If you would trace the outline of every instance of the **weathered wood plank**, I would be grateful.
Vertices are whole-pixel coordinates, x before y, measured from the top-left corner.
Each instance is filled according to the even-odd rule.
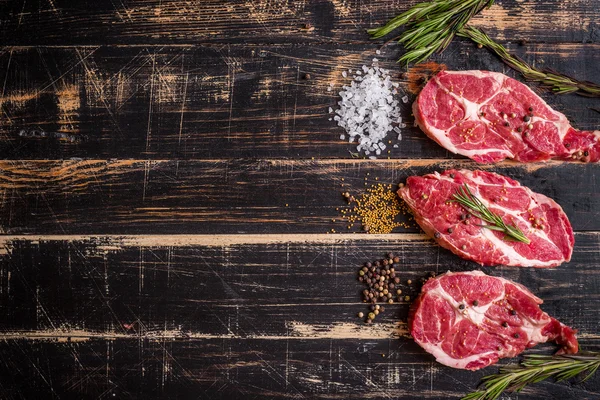
[[[248,42],[259,43],[324,42],[335,43],[367,40],[365,29],[378,26],[415,4],[417,0],[405,1],[373,0],[366,3],[361,0],[303,1],[277,0],[242,1],[230,0],[206,0],[195,2],[180,0],[168,0],[102,2],[55,0],[51,2],[1,2],[0,7],[0,37],[3,43],[23,45],[72,44],[155,44],[213,42]],[[600,18],[600,11],[595,0],[547,0],[543,2],[532,0],[503,0],[474,19],[474,23],[500,39],[515,40],[523,39],[546,42],[571,42],[598,41],[597,22]]]
[[[408,303],[389,305],[376,324],[367,327],[354,316],[365,306],[357,301],[361,287],[354,277],[358,264],[392,250],[401,256],[401,277],[416,280],[432,270],[471,270],[475,265],[462,261],[419,235],[391,235],[387,240],[381,237],[285,236],[256,243],[258,235],[218,237],[213,243],[211,237],[151,237],[5,238],[6,253],[0,257],[0,377],[4,397],[11,399],[52,392],[57,397],[157,397],[243,398],[252,397],[367,398],[443,398],[460,396],[474,388],[481,375],[495,371],[494,367],[474,373],[451,369],[437,364],[406,335],[405,325]],[[573,262],[551,270],[533,270],[505,267],[484,269],[488,273],[519,281],[545,300],[543,309],[578,329],[583,349],[600,350],[600,337],[597,333],[597,310],[600,304],[599,233],[577,233]],[[600,394],[600,381],[597,377],[583,385],[541,383],[526,390],[527,399],[565,398],[592,399]],[[554,345],[537,346],[536,351],[552,352]]]
[[[367,184],[383,183],[395,185],[410,176],[453,168],[478,168],[472,161],[430,160],[343,160],[301,161],[267,160],[150,161],[136,160],[109,161],[105,160],[33,161],[0,161],[0,225],[4,233],[13,234],[33,233],[44,234],[120,234],[135,233],[172,234],[191,233],[324,233],[331,230],[350,232],[336,210],[347,205],[340,193],[346,190],[354,194],[364,193]],[[600,230],[600,197],[595,193],[599,183],[596,165],[553,162],[545,164],[522,165],[514,163],[502,163],[496,166],[481,167],[510,176],[536,191],[555,199],[564,208],[576,231]],[[417,232],[413,229],[403,230],[398,231]]]
[[[204,340],[118,340],[53,343],[49,342],[13,341],[0,342],[0,381],[5,399],[38,398],[83,398],[206,399],[312,398],[325,399],[436,399],[459,398],[474,389],[482,375],[496,371],[495,367],[475,372],[453,370],[422,358],[418,346],[407,340],[348,340],[284,341],[220,339]],[[543,382],[527,388],[518,396],[532,400],[567,399],[590,400],[599,398],[600,380],[597,376],[584,384],[572,385]]]
[[[270,158],[349,158],[357,147],[338,138],[345,131],[329,120],[328,108],[337,106],[339,88],[349,81],[341,76],[342,70],[358,68],[376,56],[381,59],[380,64],[394,71],[393,75],[406,90],[407,81],[399,78],[402,69],[395,62],[399,54],[397,46],[387,47],[380,56],[375,54],[376,44],[355,45],[251,45],[136,47],[3,48],[0,54],[0,82],[4,82],[0,105],[0,158],[16,159],[55,158],[129,158],[168,159],[263,157]],[[579,44],[510,46],[531,62],[570,73],[583,79],[596,80],[600,53],[600,44]],[[441,158],[449,156],[448,152],[429,139],[414,125],[409,103],[403,106],[402,117],[408,124],[398,148],[389,147],[391,158]],[[474,68],[508,72],[507,68],[487,51],[477,49],[466,41],[453,45],[436,60],[454,69]],[[573,96],[557,96],[545,93],[545,97],[553,107],[566,114],[579,129],[595,129],[600,127],[597,100]],[[330,83],[335,84],[335,91],[326,91]],[[410,103],[415,98],[409,93]]]
[[[409,302],[402,301],[392,305],[377,319],[380,325],[366,326],[355,315],[366,308],[360,301],[361,286],[355,275],[359,266],[393,251],[403,259],[398,268],[403,294],[413,298],[418,294],[420,281],[427,273],[476,269],[478,264],[462,260],[437,246],[423,235],[399,234],[395,235],[340,235],[291,235],[273,239],[270,235],[261,243],[254,243],[255,235],[226,236],[213,242],[211,236],[190,236],[182,242],[175,236],[40,238],[32,239],[4,238],[5,254],[0,257],[0,339],[71,337],[78,340],[93,338],[126,338],[138,335],[144,338],[261,338],[266,340],[336,338],[395,338],[407,335],[405,324]],[[545,301],[544,310],[579,329],[583,340],[590,340],[592,346],[600,345],[597,329],[597,312],[600,302],[599,246],[600,233],[577,233],[573,261],[558,268],[541,270],[509,267],[487,267],[485,272],[521,282]],[[415,283],[406,285],[408,278]]]

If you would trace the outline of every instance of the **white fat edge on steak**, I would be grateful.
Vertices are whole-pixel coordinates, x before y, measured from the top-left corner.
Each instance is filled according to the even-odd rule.
[[[530,200],[527,209],[531,210],[541,206],[541,204],[548,204],[553,208],[557,208],[563,213],[562,207],[548,197],[532,191],[528,188],[519,184],[515,185],[509,182],[505,182],[507,186],[524,189]],[[515,210],[504,207],[499,203],[491,203],[482,196],[477,196],[487,207],[502,210],[506,215],[510,215],[514,219],[519,220],[529,227],[531,224],[527,219],[515,214]],[[538,229],[529,228],[526,234],[529,238],[533,235],[549,243],[562,254],[562,250],[550,239],[546,231]],[[458,172],[466,176],[478,186],[475,187],[478,195],[480,186],[495,186],[495,184],[490,184],[485,182],[479,177],[474,177],[473,171],[463,169]],[[554,261],[542,262],[536,259],[525,259],[533,262],[529,266],[548,266],[554,264]],[[503,242],[512,249],[506,242],[500,239],[489,230],[485,230],[493,237]]]
[[[475,103],[458,96],[453,92],[448,92],[449,95],[465,105],[465,120],[467,116],[466,107],[469,106],[469,119],[476,120],[479,114],[479,109],[496,97],[500,93],[511,94],[504,86],[504,82],[510,78],[503,74],[497,72],[487,71],[470,70],[468,71],[444,71],[450,75],[473,75],[480,79],[490,77],[500,85],[497,91],[485,101],[481,103]],[[547,122],[553,124],[557,127],[561,141],[563,140],[571,125],[565,115],[549,106],[546,102],[529,87],[524,84],[521,85],[528,91],[546,107],[550,110],[554,116],[558,117],[558,121],[551,121],[536,115],[534,109],[534,115],[530,118],[529,123],[542,122]],[[520,140],[521,134],[511,130],[511,135]],[[439,86],[447,90],[440,82],[436,79]],[[482,119],[490,123],[490,121],[484,117]]]
[[[506,182],[505,186],[509,186],[513,188],[522,188],[530,198],[530,202],[527,207],[527,209],[533,209],[540,206],[542,204],[547,204],[555,208],[559,208],[562,212],[562,208],[555,202],[546,196],[532,191],[528,188],[519,184],[515,185],[509,182]],[[495,184],[490,184],[485,182],[479,177],[475,177],[472,170],[463,169],[458,171],[467,177],[477,185],[476,188],[477,193],[479,193],[479,187],[486,186],[498,186]],[[519,219],[527,224],[532,225],[521,217],[514,216],[515,210],[510,209],[503,206],[499,203],[491,203],[481,196],[480,198],[486,206],[495,208],[501,210],[507,214]],[[544,231],[529,231],[532,233],[550,242],[550,240]]]
[[[491,242],[494,246],[502,251],[502,253],[508,257],[510,262],[506,264],[536,267],[546,267],[554,265],[558,260],[552,260],[545,262],[535,259],[531,259],[524,257],[514,250],[507,242],[496,236],[493,230],[482,228],[480,231],[481,235]],[[496,203],[492,204],[483,197],[479,195],[479,190],[478,186],[495,186],[484,182],[479,178],[473,176],[473,172],[469,170],[460,170],[459,172],[473,182],[476,186],[470,188],[479,199],[488,207],[492,206],[503,210],[506,214],[510,215],[530,226],[530,222],[519,216],[514,214],[514,210],[507,209]],[[529,228],[526,236],[534,235],[556,247],[556,245],[550,240],[545,232],[540,230],[535,231]],[[454,183],[453,179],[435,172],[434,174],[438,180],[445,180]],[[528,207],[533,208],[536,204],[531,195],[532,192],[529,190],[530,203]],[[464,252],[460,250],[450,242],[448,243],[463,254]],[[510,186],[519,188],[528,189],[522,186]]]
[[[485,101],[481,103],[472,102],[450,91],[438,81],[437,75],[433,78],[435,82],[460,104],[462,104],[465,114],[461,121],[473,120],[485,122],[489,129],[492,123],[484,117],[478,117],[480,108],[486,104],[500,93],[509,93],[509,91],[503,88],[503,83],[508,77],[500,73],[485,71],[471,70],[469,71],[444,71],[444,73],[451,75],[461,75],[468,74],[480,78],[490,77],[495,81],[499,83],[499,87],[496,92]],[[470,158],[477,155],[485,155],[491,152],[497,152],[506,158],[514,158],[515,154],[511,151],[506,149],[490,148],[474,149],[470,150],[464,149],[459,149],[449,140],[448,133],[452,128],[445,130],[439,129],[425,123],[417,110],[418,99],[414,104],[413,113],[418,123],[428,130],[433,134],[440,145],[455,154],[460,154]],[[558,131],[561,142],[563,141],[571,125],[565,115],[549,107],[547,103],[526,85],[522,85],[532,94],[539,99],[539,101],[551,110],[554,115],[558,116],[559,121],[551,121],[534,115],[530,120],[530,123],[541,122],[547,122],[555,125]],[[522,140],[521,134],[511,130],[511,135],[518,140]],[[596,141],[600,141],[600,131],[593,132]],[[575,153],[579,149],[570,149],[569,154]],[[460,121],[458,121],[452,126],[454,127]]]
[[[480,108],[496,96],[500,92],[498,91],[484,102],[480,103],[472,102],[451,92],[444,86],[440,82],[436,75],[433,79],[445,92],[456,100],[463,108],[465,113],[464,117],[460,121],[456,121],[453,126],[445,130],[434,127],[430,124],[425,122],[418,111],[418,99],[414,104],[413,111],[418,123],[422,125],[424,131],[427,130],[435,136],[436,141],[443,147],[455,154],[460,154],[470,158],[477,155],[484,155],[492,151],[498,152],[506,158],[514,158],[515,154],[508,149],[497,149],[485,148],[468,150],[466,149],[458,149],[449,138],[448,133],[458,122],[472,120],[482,120],[489,126],[489,121],[484,118],[480,119],[474,118],[478,116]],[[483,71],[464,71],[476,75],[480,78],[483,77]],[[445,71],[446,74],[461,74],[464,72]]]
[[[506,283],[511,284],[520,290],[524,291],[538,303],[543,303],[540,299],[531,293],[521,285],[515,283],[500,277],[491,277],[502,282],[503,290],[501,294],[487,304],[482,306],[475,306],[471,305],[462,310],[458,308],[462,303],[457,301],[443,289],[439,281],[445,276],[456,275],[449,271],[438,277],[438,282],[435,288],[428,290],[427,295],[434,295],[441,298],[452,306],[455,312],[455,325],[459,323],[463,319],[467,319],[478,326],[482,323],[487,311],[494,303],[503,299],[506,295],[505,288]],[[479,353],[463,358],[455,358],[443,351],[439,344],[425,343],[419,343],[426,351],[434,356],[438,362],[451,367],[465,369],[470,362],[475,361],[489,355],[496,355],[511,354],[512,348],[505,348],[499,351],[491,351],[483,353]],[[529,342],[542,343],[548,340],[547,336],[542,335],[542,330],[551,320],[549,316],[544,313],[542,319],[534,321],[519,314],[523,325],[519,327],[527,336]],[[481,276],[490,277],[479,270],[461,273],[462,275]],[[495,332],[487,332],[493,334]],[[499,336],[506,338],[506,336]]]

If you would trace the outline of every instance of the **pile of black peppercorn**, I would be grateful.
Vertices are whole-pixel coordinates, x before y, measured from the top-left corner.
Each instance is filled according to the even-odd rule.
[[[386,258],[373,262],[367,262],[358,272],[358,280],[366,285],[366,289],[362,290],[363,303],[370,303],[370,311],[367,315],[366,323],[371,323],[379,313],[385,311],[385,307],[375,303],[384,303],[393,304],[395,300],[400,302],[402,291],[399,287],[400,279],[396,274],[396,269],[399,265],[400,259],[392,253],[388,253]],[[407,296],[403,299],[408,302],[411,298]],[[363,317],[364,313],[359,313],[358,316]]]
[[[405,291],[418,293],[421,287],[428,279],[437,276],[434,272],[427,273],[427,276],[417,280],[415,287],[411,286],[414,283],[409,279],[402,283],[397,274],[397,269],[400,265],[400,258],[396,256],[392,253],[388,253],[385,258],[372,262],[367,262],[358,270],[358,280],[363,283],[366,287],[362,292],[363,303],[368,303],[370,311],[364,321],[368,324],[372,323],[379,314],[385,311],[385,306],[376,303],[386,303],[391,304],[402,301],[409,302],[412,296],[406,295],[402,296],[403,292],[401,286],[405,287]],[[364,312],[359,312],[357,317],[364,318]]]

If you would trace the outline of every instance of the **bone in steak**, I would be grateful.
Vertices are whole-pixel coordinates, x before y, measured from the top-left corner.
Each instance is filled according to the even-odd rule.
[[[406,184],[398,192],[410,208],[416,221],[426,234],[434,238],[441,246],[466,259],[472,260],[484,265],[493,265],[500,264],[516,266],[553,267],[570,260],[574,243],[573,230],[567,217],[560,206],[550,198],[534,192],[511,179],[492,172],[463,170],[448,170],[441,174],[435,173],[423,176],[413,176],[408,178]],[[530,241],[530,244],[514,241],[504,240],[504,233],[479,226],[488,224],[472,215],[458,203],[453,201],[452,197],[463,184],[467,184],[473,195],[480,199],[489,209],[501,217],[507,225],[515,225],[521,229]]]
[[[441,363],[450,367],[471,370],[476,370],[492,364],[505,357],[514,357],[526,349],[547,341],[553,341],[562,346],[558,353],[574,354],[578,352],[578,343],[575,335],[576,331],[554,319],[539,308],[543,301],[536,297],[524,286],[506,279],[488,276],[479,270],[474,272],[448,273],[427,281],[420,294],[411,307],[409,322],[411,334],[416,342]]]
[[[500,73],[474,70],[470,71],[442,71],[432,78],[423,89],[413,105],[413,111],[418,125],[431,138],[449,151],[463,155],[481,163],[493,163],[509,158],[523,162],[530,162],[554,159],[594,162],[600,160],[600,131],[580,131],[573,128],[565,116],[549,107],[543,100],[525,85]]]

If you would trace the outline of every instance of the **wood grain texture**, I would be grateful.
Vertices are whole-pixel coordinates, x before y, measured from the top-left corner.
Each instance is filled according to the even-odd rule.
[[[360,193],[367,183],[399,183],[408,176],[454,167],[478,168],[475,164],[447,153],[413,127],[408,103],[401,112],[408,126],[398,147],[378,161],[351,158],[355,147],[338,139],[342,131],[329,119],[328,107],[335,107],[344,69],[355,69],[377,57],[406,90],[407,83],[395,61],[402,53],[400,46],[370,41],[363,30],[383,23],[418,0],[115,0],[108,2],[84,0],[0,1],[0,350],[0,397],[8,399],[40,398],[67,399],[251,399],[268,398],[371,399],[458,398],[473,389],[484,374],[496,372],[496,366],[474,373],[442,367],[412,341],[405,328],[409,302],[392,304],[373,326],[364,325],[355,314],[364,310],[355,276],[358,265],[392,250],[402,256],[401,277],[418,283],[401,287],[413,299],[427,273],[477,269],[476,264],[458,259],[411,227],[386,236],[348,233],[335,210],[344,206],[341,190]],[[551,163],[526,165],[508,163],[486,168],[515,178],[535,191],[550,196],[563,206],[577,232],[573,261],[551,270],[500,267],[483,269],[487,273],[521,282],[546,301],[543,309],[578,330],[583,349],[600,351],[600,228],[597,165]],[[596,0],[503,0],[471,21],[530,63],[597,82],[600,59],[599,10]],[[459,38],[433,60],[454,69],[484,69],[512,74],[497,58]],[[581,384],[539,383],[505,399],[599,399],[600,377]],[[591,130],[600,127],[599,100],[540,93],[553,108],[565,113],[577,128]],[[545,344],[534,350],[550,354],[556,347]],[[333,228],[346,234],[325,234]]]
[[[187,399],[259,399],[263,398],[334,399],[458,399],[475,387],[486,371],[470,372],[451,371],[433,361],[423,361],[421,351],[413,341],[336,339],[302,341],[294,340],[287,341],[219,339],[135,340],[95,340],[85,342],[42,342],[12,341],[0,343],[0,355],[4,361],[0,366],[4,398],[11,399],[39,397],[54,398]],[[578,386],[543,382],[524,389],[518,397],[529,400],[594,400],[598,398],[598,383],[592,380]]]
[[[259,157],[292,159],[323,158],[348,158],[357,147],[339,139],[344,130],[329,120],[328,107],[336,107],[339,89],[350,81],[340,76],[343,70],[359,68],[376,56],[406,91],[407,81],[399,76],[404,69],[395,62],[401,51],[397,46],[385,47],[381,55],[376,55],[374,43],[350,45],[334,45],[286,44],[265,46],[249,44],[157,47],[139,46],[112,46],[49,48],[5,48],[0,53],[0,82],[3,86],[0,107],[0,157],[13,159],[108,158],[178,159]],[[600,44],[579,44],[508,46],[531,63],[566,72],[582,79],[598,80],[597,66],[600,62]],[[391,158],[443,158],[452,156],[414,127],[410,106],[415,96],[408,92],[409,103],[402,106],[402,118],[408,124],[398,148],[389,147]],[[490,53],[464,41],[456,41],[447,51],[434,59],[452,69],[484,69],[514,74]],[[541,95],[556,109],[566,114],[576,128],[592,130],[600,127],[598,100],[572,96],[556,96],[545,92]],[[329,84],[335,84],[334,91],[327,91]],[[390,135],[393,145],[397,135]]]
[[[406,301],[389,306],[374,326],[365,326],[355,315],[366,308],[359,300],[360,285],[354,278],[359,265],[392,250],[401,256],[400,276],[417,282],[430,271],[472,270],[475,264],[458,260],[423,236],[395,235],[388,239],[355,236],[347,240],[295,235],[280,238],[273,243],[244,244],[244,236],[230,237],[227,245],[206,245],[207,237],[190,237],[188,245],[174,245],[176,239],[158,239],[150,237],[87,237],[44,240],[10,239],[4,243],[7,253],[0,257],[0,357],[0,382],[9,398],[27,397],[41,390],[54,390],[56,397],[106,397],[185,398],[242,398],[246,396],[329,398],[428,398],[457,397],[472,389],[485,371],[474,373],[439,366],[407,336],[405,324],[408,308]],[[554,270],[534,270],[507,267],[485,268],[485,272],[521,282],[545,300],[543,310],[578,329],[581,343],[588,350],[600,349],[600,337],[597,331],[597,311],[600,301],[598,233],[576,234],[576,248],[572,262]],[[526,390],[527,398],[594,398],[600,388],[600,380],[594,379],[583,385],[541,384]],[[415,295],[420,284],[402,285],[405,293]],[[555,346],[546,344],[535,351],[552,352]],[[30,385],[22,386],[25,377],[31,378]]]
[[[381,183],[396,185],[408,177],[453,168],[477,168],[471,161],[431,160],[336,160],[324,161],[256,160],[161,161],[124,160],[71,160],[67,161],[0,161],[0,225],[6,234],[104,234],[149,233],[157,234],[244,233],[324,233],[330,230],[349,232],[336,209],[347,205],[341,194],[343,190],[358,195],[372,184]],[[523,165],[509,162],[483,168],[507,175],[538,192],[547,195],[562,205],[576,231],[599,230],[600,199],[595,190],[599,185],[596,165],[557,162]],[[352,231],[360,231],[359,225]]]
[[[380,25],[418,2],[417,0],[373,0],[367,2],[363,0],[203,0],[199,1],[179,0],[128,0],[108,2],[61,0],[40,3],[27,1],[2,2],[0,10],[0,36],[7,45],[154,44],[214,42],[285,43],[303,42],[330,43],[365,41],[364,29]],[[600,12],[594,0],[547,0],[543,2],[532,0],[502,0],[474,19],[474,23],[500,39],[515,40],[523,39],[546,42],[586,42],[599,40],[598,27]]]

